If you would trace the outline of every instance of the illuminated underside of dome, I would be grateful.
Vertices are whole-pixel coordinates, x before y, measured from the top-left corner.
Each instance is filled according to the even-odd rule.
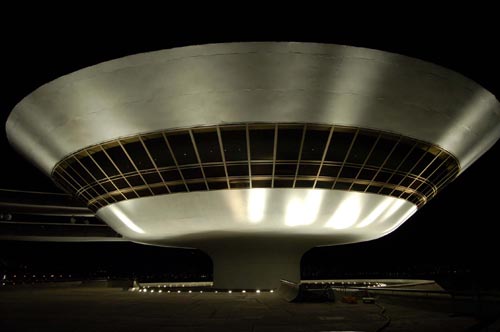
[[[375,50],[335,45],[296,43],[235,43],[196,46],[139,54],[99,64],[62,77],[39,88],[20,102],[7,121],[7,134],[12,145],[48,174],[62,188],[84,201],[101,219],[129,240],[153,245],[201,248],[213,258],[215,286],[225,288],[273,288],[283,279],[299,281],[301,255],[313,246],[346,244],[375,239],[392,232],[493,145],[500,136],[500,106],[495,97],[478,85],[459,74],[423,61]]]

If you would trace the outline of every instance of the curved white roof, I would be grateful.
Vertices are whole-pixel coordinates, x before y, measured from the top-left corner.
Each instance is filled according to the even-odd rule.
[[[460,160],[462,171],[493,145],[500,136],[500,104],[494,96],[474,82],[457,73],[426,62],[395,54],[362,48],[334,45],[303,43],[257,42],[201,45],[133,55],[93,66],[62,77],[42,86],[22,100],[13,110],[7,122],[6,129],[9,140],[17,149],[47,173],[64,157],[82,148],[120,137],[170,128],[241,122],[306,122],[345,125],[377,129],[401,134],[435,144],[454,154]]]

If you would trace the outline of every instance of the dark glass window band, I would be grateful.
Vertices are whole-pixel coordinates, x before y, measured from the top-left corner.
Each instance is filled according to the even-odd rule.
[[[405,199],[421,207],[457,176],[460,166],[455,157],[438,146],[410,138],[385,132],[353,127],[310,124],[267,124],[259,123],[201,127],[161,131],[122,138],[85,148],[67,157],[56,165],[52,173],[53,179],[66,190],[85,202],[91,209],[95,210],[112,203],[134,198],[197,191],[249,188],[310,188],[344,190],[381,194]]]

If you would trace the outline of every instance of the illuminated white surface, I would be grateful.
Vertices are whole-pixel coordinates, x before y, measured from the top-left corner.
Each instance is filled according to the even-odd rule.
[[[361,195],[350,195],[343,200],[330,218],[325,226],[328,227],[338,229],[346,229],[351,227],[355,225],[359,219],[362,207],[361,204]],[[377,205],[383,204],[382,202]]]
[[[363,48],[327,44],[272,42],[251,43],[233,43],[192,46],[139,54],[102,63],[61,77],[40,87],[17,104],[7,120],[6,129],[8,138],[13,146],[47,173],[63,158],[85,147],[121,137],[163,129],[245,122],[281,122],[334,124],[376,129],[401,134],[435,144],[457,156],[463,170],[494,144],[500,136],[500,104],[492,94],[474,82],[457,73],[427,62],[391,53]]]
[[[118,208],[115,206],[110,206],[110,208],[117,219],[123,223],[127,228],[136,233],[143,234],[145,233],[140,227],[135,224],[132,220]]]
[[[308,190],[305,196],[302,191],[296,193],[292,199],[287,203],[285,215],[285,225],[293,227],[296,226],[303,226],[313,224],[316,220],[322,204],[323,196],[326,191],[324,190]]]
[[[377,238],[396,228],[416,211],[415,205],[402,199],[367,193],[315,189],[260,189],[242,189],[184,193],[133,199],[112,204],[98,210],[97,216],[126,238],[140,242],[179,246],[195,245],[197,239],[219,239],[237,234],[253,236],[263,235],[270,236],[281,236],[296,235],[309,241],[311,245],[320,245],[349,243]],[[127,221],[134,221],[135,228]]]
[[[394,201],[390,199],[386,199],[378,205],[369,215],[356,225],[357,228],[363,228],[373,223],[374,222],[388,209],[390,205],[394,203]]]
[[[410,217],[417,211],[417,207],[413,207],[401,215],[398,215],[395,220],[395,222],[386,229],[383,231],[383,235],[389,234],[395,230],[400,226]],[[397,211],[393,210],[391,216],[390,214],[390,218],[396,214],[398,214],[399,210]]]
[[[264,189],[258,189],[256,188],[251,191],[249,195],[247,211],[248,215],[249,222],[257,223],[261,222],[264,218],[266,210],[267,198],[267,193],[269,192]]]

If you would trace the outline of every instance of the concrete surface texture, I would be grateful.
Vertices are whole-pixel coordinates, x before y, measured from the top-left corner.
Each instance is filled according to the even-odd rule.
[[[4,290],[0,293],[0,331],[151,331],[155,330],[170,331],[251,331],[255,332],[272,331],[376,331],[388,321],[381,313],[381,308],[375,304],[317,303],[288,303],[280,298],[274,293],[194,293],[143,293],[101,288],[32,289]],[[436,310],[413,308],[392,303],[379,303],[387,309],[385,314],[391,318],[391,324],[383,331],[464,331],[477,323],[470,317],[455,317],[443,310]]]

